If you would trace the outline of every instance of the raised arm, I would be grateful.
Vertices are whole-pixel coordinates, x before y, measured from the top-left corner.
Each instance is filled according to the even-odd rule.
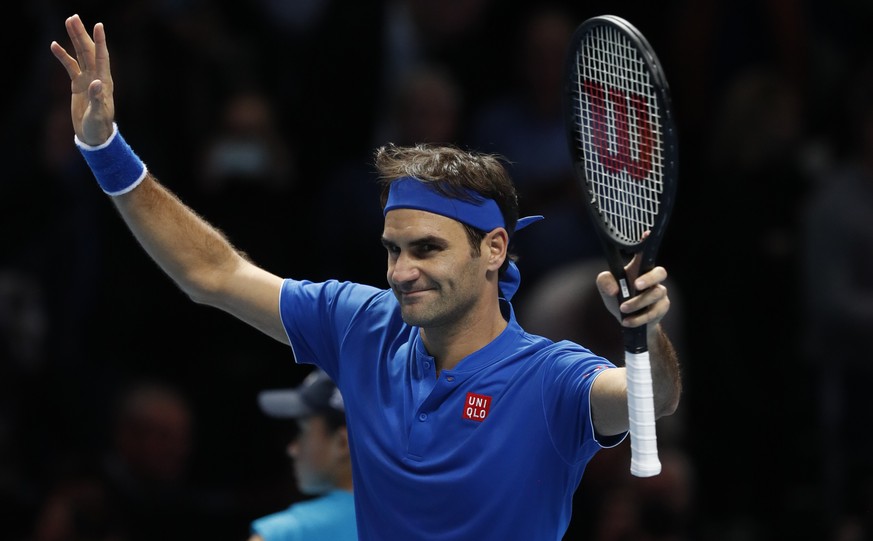
[[[641,293],[618,306],[615,300],[619,286],[610,272],[604,271],[597,276],[597,286],[608,309],[623,325],[631,327],[647,326],[647,342],[652,374],[655,412],[656,418],[672,414],[678,406],[681,392],[681,382],[678,357],[670,340],[659,323],[669,310],[670,302],[667,290],[663,282],[668,276],[664,267],[656,267],[636,279],[635,286]],[[629,427],[628,417],[626,375],[624,367],[606,371],[595,380],[591,398],[592,416],[597,432],[602,435],[612,435],[627,431]],[[636,259],[629,266],[629,276],[633,275],[633,267],[639,263]]]
[[[95,25],[92,39],[77,14],[66,19],[66,28],[75,52],[75,58],[56,42],[51,42],[51,51],[64,67],[71,79],[71,117],[77,141],[84,154],[92,153],[89,162],[102,188],[110,195],[122,218],[149,255],[193,301],[222,309],[283,343],[288,342],[279,315],[278,301],[282,282],[281,278],[255,266],[217,229],[209,224],[157,181],[115,132],[113,87],[106,38],[102,22]]]

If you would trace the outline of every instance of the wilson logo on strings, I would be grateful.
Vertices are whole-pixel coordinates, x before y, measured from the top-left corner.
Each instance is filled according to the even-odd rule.
[[[624,170],[633,178],[640,181],[646,178],[652,167],[653,140],[647,99],[643,96],[613,88],[606,88],[601,84],[587,79],[583,84],[584,90],[588,98],[593,139],[592,143],[604,168],[613,173],[618,173]]]

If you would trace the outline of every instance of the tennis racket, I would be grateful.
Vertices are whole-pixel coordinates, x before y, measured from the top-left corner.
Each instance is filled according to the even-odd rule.
[[[668,84],[655,53],[645,37],[632,25],[620,17],[605,15],[586,20],[575,30],[566,60],[564,110],[569,145],[575,171],[582,188],[583,199],[602,242],[609,268],[620,285],[619,303],[631,298],[637,293],[625,273],[625,266],[636,252],[642,252],[640,275],[652,269],[674,203],[677,181],[677,142]],[[623,330],[631,444],[631,474],[640,477],[655,476],[662,470],[658,455],[651,370],[646,338],[646,326]]]

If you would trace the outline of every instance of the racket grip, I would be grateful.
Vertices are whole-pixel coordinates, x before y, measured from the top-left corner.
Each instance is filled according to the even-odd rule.
[[[631,473],[638,477],[649,477],[659,474],[661,470],[661,465],[658,457],[653,388],[648,350],[640,353],[626,352],[627,398],[628,402],[631,445]]]

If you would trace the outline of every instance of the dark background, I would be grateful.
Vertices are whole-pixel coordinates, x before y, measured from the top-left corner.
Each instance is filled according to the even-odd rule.
[[[413,50],[386,46],[388,1],[323,0],[323,11],[298,26],[269,11],[270,2],[192,1],[33,1],[5,7],[3,155],[0,183],[0,311],[0,536],[11,539],[37,539],[36,526],[53,487],[110,450],[115,394],[129,382],[154,377],[181,390],[194,413],[194,447],[186,480],[209,505],[204,520],[212,539],[243,540],[249,520],[298,500],[283,450],[289,427],[261,416],[255,403],[258,390],[297,384],[309,369],[294,365],[292,351],[222,313],[190,302],[142,251],[94,182],[72,143],[67,76],[48,50],[52,39],[69,46],[63,19],[78,12],[88,27],[105,22],[116,85],[117,120],[126,138],[158,177],[256,261],[278,275],[318,280],[330,277],[384,283],[378,224],[363,219],[379,206],[372,191],[351,183],[365,173],[374,147],[383,144],[391,84],[401,78],[389,61]],[[670,440],[690,466],[684,539],[835,539],[863,523],[870,472],[844,461],[837,441],[844,418],[828,416],[828,399],[843,396],[840,379],[828,378],[849,355],[862,367],[871,355],[847,342],[815,344],[810,299],[826,279],[806,241],[809,208],[833,172],[854,161],[869,95],[865,77],[873,10],[865,1],[686,1],[557,2],[574,26],[589,17],[609,13],[626,17],[646,35],[661,59],[673,93],[680,144],[680,187],[677,206],[660,256],[675,287],[685,392]],[[481,112],[520,89],[516,60],[523,26],[541,2],[525,0],[419,2],[433,11],[426,19],[443,34],[429,34],[420,58],[448,70],[463,97],[455,143],[494,151],[476,130]],[[203,172],[204,154],[221,130],[224,104],[240,89],[255,89],[271,108],[272,132],[289,163],[286,182],[237,179],[212,184]],[[535,250],[519,247],[527,291],[545,279],[545,272],[525,273],[525,257],[559,267],[594,256],[577,248],[576,235],[557,233]],[[568,537],[595,531],[597,482],[593,483]],[[859,345],[873,327],[859,317],[854,322]],[[862,389],[873,380],[863,369],[850,381]],[[853,201],[871,209],[869,189]],[[870,426],[851,422],[846,430],[857,434]],[[872,237],[864,220],[858,239]],[[473,9],[465,27],[458,14]],[[537,155],[507,156],[521,163]],[[516,139],[536,136],[519,129]],[[857,412],[873,408],[861,400]]]

